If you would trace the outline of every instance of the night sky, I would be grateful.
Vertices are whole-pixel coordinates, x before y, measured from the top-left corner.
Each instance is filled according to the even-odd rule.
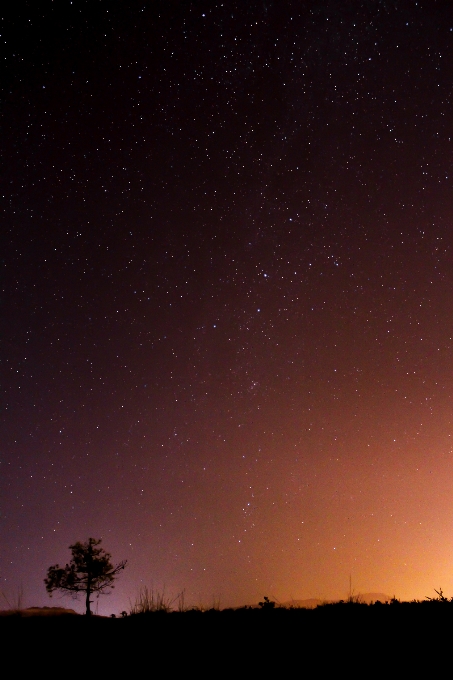
[[[71,599],[49,598],[42,583],[49,565],[69,561],[69,544],[99,536],[115,561],[129,560],[112,596],[99,599],[99,613],[126,610],[142,584],[173,595],[185,589],[187,603],[239,605],[260,600],[347,597],[350,577],[355,592],[382,592],[405,599],[423,598],[441,586],[449,597],[453,592],[453,5],[435,0],[185,2],[166,1],[42,0],[12,3],[5,25],[3,278],[2,283],[2,418],[0,468],[0,590],[11,599],[23,585],[25,605],[75,606]]]

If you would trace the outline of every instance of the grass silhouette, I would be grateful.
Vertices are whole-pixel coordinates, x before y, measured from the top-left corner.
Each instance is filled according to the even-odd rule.
[[[140,615],[158,612],[163,613],[168,613],[173,610],[173,606],[179,596],[172,598],[166,595],[165,589],[161,592],[145,586],[142,586],[139,591],[134,603],[130,603],[130,615]]]

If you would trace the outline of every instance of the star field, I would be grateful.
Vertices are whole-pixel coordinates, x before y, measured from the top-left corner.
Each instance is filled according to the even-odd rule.
[[[452,122],[453,9],[445,2],[186,2],[20,2],[5,20],[5,157],[2,358],[3,407],[0,470],[0,589],[11,596],[22,582],[27,606],[50,604],[42,582],[48,565],[67,560],[71,542],[99,536],[116,561],[129,560],[113,596],[99,600],[100,613],[124,610],[142,583],[175,593],[185,589],[188,602],[210,604],[214,597],[224,606],[256,602],[266,594],[279,600],[345,597],[351,576],[355,590],[382,592],[404,598],[424,597],[440,584],[449,596],[453,590],[452,296]]]

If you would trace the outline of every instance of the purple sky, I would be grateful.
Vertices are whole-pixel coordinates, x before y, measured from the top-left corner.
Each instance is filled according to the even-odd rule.
[[[453,244],[452,139],[453,7],[447,2],[105,2],[43,2],[16,2],[6,23],[6,75],[4,79],[5,196],[2,315],[2,428],[0,462],[0,590],[11,600],[23,585],[25,606],[73,603],[47,597],[43,582],[48,566],[69,560],[69,544],[99,536],[115,561],[129,560],[113,596],[99,600],[102,613],[124,610],[143,584],[174,595],[184,589],[189,603],[236,605],[271,598],[345,597],[351,580],[356,591],[379,591],[407,599],[433,594],[434,587],[453,595],[453,451],[452,447],[453,335]]]

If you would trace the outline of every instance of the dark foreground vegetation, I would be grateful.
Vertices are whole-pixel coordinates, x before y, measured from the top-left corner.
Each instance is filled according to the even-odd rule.
[[[359,668],[364,664],[375,670],[379,667],[388,674],[395,664],[407,671],[428,659],[432,670],[450,648],[453,630],[453,601],[437,599],[433,601],[376,603],[369,605],[358,602],[344,602],[323,605],[311,610],[268,606],[220,610],[170,612],[160,611],[114,618],[71,616],[21,618],[13,615],[0,618],[0,633],[3,649],[8,650],[19,643],[23,653],[23,661],[32,660],[36,669],[43,664],[48,669],[62,662],[69,678],[81,665],[94,671],[83,677],[95,677],[99,674],[143,673],[142,666],[146,667],[145,675],[151,677],[166,669],[172,678],[174,673],[194,671],[204,677],[221,675],[221,670],[231,665],[253,676],[276,668],[300,671],[315,668],[338,669],[349,666],[349,676],[360,677]]]
[[[85,594],[86,616],[66,613],[58,616],[26,615],[20,611],[0,618],[0,642],[4,651],[22,648],[21,665],[30,662],[32,672],[39,670],[82,678],[189,676],[223,678],[232,675],[249,678],[300,676],[403,677],[420,673],[424,663],[428,677],[437,677],[436,664],[450,663],[450,653],[453,630],[453,600],[445,597],[441,589],[424,601],[401,602],[394,598],[384,603],[365,604],[352,595],[345,601],[324,604],[313,609],[278,606],[266,596],[258,606],[233,609],[184,608],[184,591],[178,596],[177,611],[173,611],[176,602],[143,587],[129,613],[108,618],[91,615],[91,594],[108,592],[125,564],[113,565],[109,554],[99,547],[101,540],[90,538],[85,542],[70,546],[72,557],[67,567],[51,566],[45,581],[47,590]]]

